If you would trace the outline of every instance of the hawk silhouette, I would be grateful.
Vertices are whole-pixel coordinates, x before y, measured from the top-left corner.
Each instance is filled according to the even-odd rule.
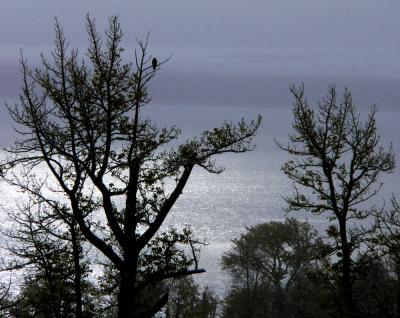
[[[155,70],[158,64],[158,62],[156,58],[153,58],[152,60],[152,64],[153,70]]]

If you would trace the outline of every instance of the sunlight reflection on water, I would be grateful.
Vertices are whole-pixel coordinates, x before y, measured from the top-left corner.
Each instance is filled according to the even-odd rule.
[[[207,123],[222,122],[229,114],[229,119],[238,119],[244,114],[252,114],[253,118],[259,111],[264,117],[263,123],[255,140],[257,147],[254,152],[235,155],[227,155],[219,158],[218,162],[227,168],[221,175],[211,175],[200,169],[195,170],[191,179],[177,204],[168,218],[167,222],[172,225],[189,224],[193,226],[196,235],[207,240],[210,244],[202,249],[201,264],[208,271],[198,276],[197,280],[216,289],[219,294],[223,293],[227,277],[220,268],[220,260],[222,253],[230,247],[230,241],[244,232],[246,227],[271,220],[277,220],[285,218],[284,203],[282,196],[290,191],[290,183],[280,170],[281,164],[288,159],[287,155],[275,145],[273,141],[274,137],[280,141],[285,141],[291,128],[292,115],[290,109],[264,108],[237,108],[233,109],[225,108],[204,108],[182,109],[168,108],[168,114],[178,122],[184,122],[192,127],[191,133],[196,133],[195,129],[202,125],[208,128]],[[393,132],[400,132],[400,112],[377,112],[377,125],[382,138],[383,146],[393,142],[395,153],[400,154],[400,136]],[[380,207],[383,203],[383,197],[387,202],[393,193],[399,193],[399,173],[396,169],[394,174],[385,176],[382,180],[386,183],[381,193],[373,201]],[[300,212],[288,215],[308,220],[318,229],[323,229],[326,224],[324,215],[319,217]],[[190,122],[180,121],[179,115],[188,111],[193,115]],[[207,113],[209,119],[202,117],[200,121],[196,120],[198,113]],[[164,111],[160,105],[160,113],[152,114],[155,118]]]
[[[220,125],[224,120],[237,121],[244,115],[246,119],[255,118],[259,112],[263,115],[263,123],[257,136],[254,140],[258,147],[253,152],[242,154],[228,154],[218,158],[217,163],[225,167],[225,171],[219,175],[210,174],[200,168],[196,168],[183,193],[167,219],[166,226],[172,225],[179,228],[186,224],[191,225],[196,236],[201,239],[205,239],[208,245],[202,248],[200,263],[208,272],[197,276],[197,280],[200,284],[208,285],[216,290],[219,295],[223,294],[227,278],[220,268],[221,254],[230,247],[230,240],[245,232],[245,227],[272,220],[279,220],[285,217],[283,209],[284,203],[282,196],[290,191],[290,184],[279,168],[288,158],[273,142],[274,136],[280,141],[285,141],[291,128],[292,115],[289,108],[225,107],[177,106],[153,105],[147,112],[148,116],[161,126],[175,124],[182,129],[183,140],[199,134],[202,130]],[[400,112],[378,112],[377,122],[383,143],[393,142],[395,152],[399,155],[399,136]],[[383,196],[387,201],[393,193],[399,193],[399,171],[384,177],[385,187],[375,202],[380,206]],[[1,183],[0,194],[4,205],[12,207],[15,199],[23,196]],[[303,213],[291,214],[302,219],[307,218],[319,229],[324,228],[325,217],[316,217]]]

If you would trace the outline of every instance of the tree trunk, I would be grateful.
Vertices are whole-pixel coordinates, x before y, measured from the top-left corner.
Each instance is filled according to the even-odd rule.
[[[397,304],[396,310],[397,318],[400,318],[400,260],[398,259],[396,259],[396,267],[397,285]]]
[[[127,269],[120,271],[120,280],[118,298],[118,318],[131,318],[136,317],[137,309],[135,305],[136,301],[136,291],[135,276],[137,275],[127,268]]]
[[[73,223],[70,227],[72,243],[73,252],[74,270],[74,284],[75,296],[76,308],[75,313],[77,318],[82,318],[83,316],[82,310],[83,306],[82,299],[82,271],[80,261],[80,244],[78,241],[77,232],[75,227]]]
[[[346,218],[344,217],[339,220],[339,226],[341,241],[342,263],[342,280],[341,278],[342,288],[341,294],[342,302],[342,318],[357,317],[355,308],[353,300],[352,288],[351,275],[351,247],[347,239]]]

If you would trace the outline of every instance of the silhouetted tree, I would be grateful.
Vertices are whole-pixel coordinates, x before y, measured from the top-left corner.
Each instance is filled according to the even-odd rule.
[[[133,63],[124,63],[121,56],[123,50],[120,46],[122,35],[117,18],[111,17],[103,45],[93,20],[87,17],[87,29],[90,43],[86,60],[80,61],[76,50],[69,50],[60,25],[56,22],[55,27],[56,37],[52,63],[42,56],[42,67],[33,70],[29,68],[25,59],[21,58],[21,65],[23,73],[23,87],[18,105],[9,108],[12,117],[18,125],[21,139],[8,149],[9,158],[1,167],[5,179],[13,179],[12,172],[24,174],[19,180],[29,189],[29,179],[39,176],[37,167],[43,167],[48,174],[48,189],[55,195],[62,194],[58,200],[66,200],[73,217],[86,240],[100,251],[115,269],[118,275],[116,284],[118,291],[117,304],[119,318],[130,317],[150,317],[167,303],[168,291],[142,302],[144,294],[150,294],[149,289],[166,279],[181,277],[205,271],[198,267],[196,247],[190,229],[176,230],[160,230],[164,221],[181,194],[195,166],[201,167],[212,173],[220,173],[222,169],[214,165],[213,156],[228,152],[240,153],[252,150],[251,137],[255,134],[260,123],[260,118],[249,123],[242,120],[237,125],[226,123],[220,128],[203,132],[200,137],[190,140],[174,149],[166,147],[169,142],[178,138],[180,131],[175,127],[160,129],[148,119],[143,118],[141,109],[151,101],[146,87],[165,61],[158,62],[154,70],[147,49],[147,42],[138,41],[138,46]],[[189,253],[180,246],[189,246]]]
[[[361,316],[366,318],[397,317],[396,309],[397,305],[396,297],[397,277],[391,275],[389,269],[384,262],[384,258],[381,259],[367,253],[362,255],[355,261],[354,268],[353,287],[354,301],[358,308]]]
[[[169,288],[170,292],[170,297],[166,309],[166,318],[215,318],[217,314],[218,299],[210,289],[206,287],[202,289],[195,283],[191,277],[187,277],[173,281]]]
[[[388,265],[391,272],[395,275],[397,283],[396,293],[397,317],[400,317],[400,206],[398,202],[394,197],[391,201],[392,205],[390,210],[375,214],[378,232],[375,243],[377,244],[378,248],[381,248],[383,252],[382,256],[386,256],[389,264]]]
[[[13,226],[4,228],[3,233],[10,241],[7,247],[14,259],[8,266],[7,270],[24,270],[24,282],[21,287],[21,292],[19,296],[21,300],[14,311],[18,317],[30,317],[34,313],[39,317],[69,317],[73,316],[78,318],[94,316],[89,299],[88,289],[92,285],[86,280],[90,270],[87,258],[83,249],[83,239],[76,223],[65,206],[59,206],[56,202],[39,200],[42,198],[36,195],[36,203],[32,199],[27,203],[7,212]],[[83,290],[86,294],[84,302]]]
[[[10,293],[10,292],[12,284],[11,278],[8,283],[0,283],[0,316],[6,318],[14,317],[12,315],[12,310],[18,305],[19,301],[19,300],[14,297],[16,296]]]
[[[288,219],[284,222],[271,222],[248,228],[247,232],[238,239],[233,240],[234,247],[222,257],[223,268],[228,271],[232,279],[232,285],[225,301],[224,317],[278,317],[289,316],[297,313],[289,305],[289,291],[294,286],[298,286],[299,282],[315,267],[315,263],[319,257],[322,246],[321,240],[317,238],[317,233],[312,228],[310,224],[292,219]]]
[[[287,211],[307,210],[317,215],[328,211],[330,220],[338,223],[330,227],[328,233],[337,240],[342,273],[342,296],[344,309],[343,316],[350,315],[354,310],[351,280],[352,251],[357,246],[362,235],[359,231],[352,232],[349,228],[349,220],[354,219],[359,220],[369,215],[370,211],[362,203],[368,200],[378,192],[381,186],[378,179],[382,172],[391,172],[394,167],[394,156],[390,148],[387,152],[380,146],[375,121],[375,107],[371,111],[364,123],[356,113],[350,92],[345,90],[342,100],[338,102],[335,87],[332,86],[323,102],[318,104],[317,113],[310,107],[304,94],[304,86],[296,87],[292,86],[291,91],[295,99],[293,108],[294,120],[293,126],[295,133],[289,136],[290,141],[286,146],[280,143],[277,144],[292,156],[292,159],[283,165],[282,169],[289,179],[293,181],[294,193],[285,197],[288,206]]]

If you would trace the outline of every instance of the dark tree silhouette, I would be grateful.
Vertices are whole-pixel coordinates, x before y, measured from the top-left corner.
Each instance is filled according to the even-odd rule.
[[[19,125],[20,139],[8,151],[8,160],[1,166],[4,177],[10,179],[12,171],[23,174],[20,179],[28,189],[31,178],[40,178],[39,168],[43,168],[48,173],[47,188],[66,202],[85,239],[99,250],[114,267],[119,277],[115,283],[118,289],[118,317],[150,317],[166,303],[168,296],[167,290],[159,297],[143,299],[151,288],[166,279],[186,276],[204,271],[198,267],[196,246],[189,229],[161,230],[164,221],[181,194],[195,166],[201,167],[212,173],[218,173],[223,170],[215,165],[213,156],[227,152],[240,153],[254,149],[251,140],[260,124],[261,118],[247,123],[243,120],[236,124],[225,123],[219,128],[203,132],[200,137],[187,141],[175,149],[167,147],[169,142],[178,138],[180,131],[175,127],[161,129],[148,119],[143,118],[141,109],[151,101],[146,87],[165,61],[159,62],[155,71],[147,52],[147,41],[139,41],[133,63],[123,63],[121,55],[124,51],[120,46],[122,35],[117,17],[112,17],[103,43],[93,21],[88,16],[87,25],[90,45],[87,51],[87,59],[80,61],[77,50],[69,50],[62,29],[56,20],[55,27],[56,37],[52,63],[42,55],[42,67],[32,70],[22,57],[23,86],[19,104],[9,107],[12,118]],[[188,246],[191,254],[179,246]]]
[[[28,315],[29,312],[36,312],[48,317],[66,317],[72,314],[77,318],[90,317],[88,307],[84,303],[83,296],[84,290],[88,290],[89,283],[87,279],[90,270],[88,261],[83,245],[83,238],[76,222],[66,207],[39,195],[39,190],[33,198],[31,195],[28,202],[13,209],[6,211],[13,226],[2,229],[2,233],[9,239],[8,249],[13,259],[3,270],[12,271],[23,270],[25,279],[20,296],[21,300],[16,307],[17,316]]]
[[[337,240],[338,255],[341,259],[342,283],[343,316],[354,315],[354,306],[352,293],[351,274],[352,252],[359,242],[362,232],[352,231],[349,227],[349,220],[353,219],[360,220],[370,215],[371,210],[362,205],[379,191],[381,184],[377,181],[382,172],[391,172],[394,168],[394,156],[391,148],[387,152],[380,146],[375,121],[375,107],[371,110],[365,122],[361,121],[355,110],[350,92],[346,90],[341,101],[337,101],[336,88],[332,86],[323,102],[318,104],[317,113],[310,107],[304,94],[304,86],[296,87],[292,86],[291,91],[295,99],[293,108],[294,120],[293,126],[295,133],[289,136],[289,142],[286,146],[280,143],[277,144],[292,156],[292,159],[283,165],[282,169],[289,179],[293,181],[294,193],[285,197],[288,206],[287,211],[307,210],[315,214],[329,212],[329,220],[338,222],[329,228],[328,233]]]
[[[166,318],[184,317],[199,318],[216,318],[217,316],[218,299],[212,291],[207,287],[205,287],[201,290],[199,286],[193,281],[192,277],[186,277],[172,282],[170,298],[166,308]]]
[[[323,242],[317,237],[317,232],[313,230],[310,224],[292,219],[286,219],[285,222],[273,222],[261,224],[248,228],[246,233],[239,238],[233,240],[233,246],[222,258],[223,268],[228,271],[232,279],[232,283],[225,304],[225,312],[224,317],[297,317],[297,312],[290,305],[289,293],[307,273],[314,270],[314,262],[319,256],[319,252]]]
[[[387,256],[388,258],[391,269],[397,280],[396,293],[397,313],[397,317],[400,317],[400,206],[398,201],[393,197],[391,201],[392,205],[390,210],[375,214],[378,232],[375,243],[379,249],[383,250],[383,256]]]

